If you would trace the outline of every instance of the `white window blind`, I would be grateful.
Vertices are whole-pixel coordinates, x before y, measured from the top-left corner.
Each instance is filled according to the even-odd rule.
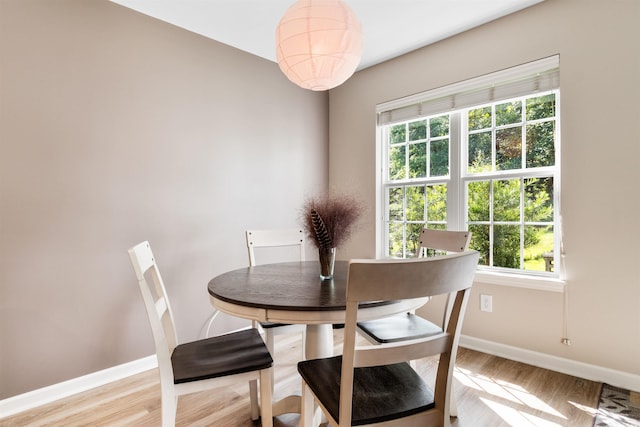
[[[528,63],[436,89],[417,94],[397,100],[379,104],[376,109],[378,119],[378,125],[386,125],[409,120],[430,115],[443,113],[459,109],[512,98],[529,94],[556,89],[560,87],[559,62],[559,55],[550,57]]]

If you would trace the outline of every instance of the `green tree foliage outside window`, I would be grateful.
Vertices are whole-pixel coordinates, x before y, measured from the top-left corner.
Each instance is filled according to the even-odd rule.
[[[395,125],[389,128],[388,153],[388,181],[400,184],[388,187],[386,197],[388,210],[387,215],[388,255],[395,257],[417,257],[418,241],[421,231],[425,224],[438,228],[446,228],[446,212],[447,185],[438,182],[449,176],[449,114]],[[426,182],[418,184],[413,182],[417,180]]]

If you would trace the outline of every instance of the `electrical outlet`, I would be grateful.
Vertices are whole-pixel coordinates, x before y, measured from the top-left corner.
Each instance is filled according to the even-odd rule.
[[[492,295],[480,294],[480,310],[486,312],[492,312]]]

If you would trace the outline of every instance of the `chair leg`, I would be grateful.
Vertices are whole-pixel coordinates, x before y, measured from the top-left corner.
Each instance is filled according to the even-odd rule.
[[[260,412],[258,400],[258,389],[257,380],[253,380],[249,381],[249,390],[250,401],[251,415],[251,420],[255,421],[259,419],[260,415]]]
[[[266,346],[275,361],[275,335],[273,330],[269,328],[265,328],[265,338],[266,338],[265,342]],[[274,371],[272,368],[271,373],[271,377],[270,381],[271,387],[271,393],[274,393],[275,384]]]
[[[300,427],[313,427],[317,426],[315,401],[313,395],[305,383],[302,384],[301,408],[300,423]]]
[[[261,423],[262,427],[273,427],[273,416],[272,399],[273,397],[272,392],[273,384],[270,382],[273,374],[273,368],[260,371],[260,385],[261,419]]]
[[[265,341],[267,348],[272,355],[273,356],[275,352],[275,335],[272,329],[268,328],[265,331],[266,338]]]
[[[161,409],[162,427],[174,427],[176,418],[178,400],[178,396],[174,396],[163,393],[161,400]]]
[[[452,417],[456,417],[458,416],[457,405],[454,391],[455,389],[455,381],[452,380],[450,390],[450,416]]]

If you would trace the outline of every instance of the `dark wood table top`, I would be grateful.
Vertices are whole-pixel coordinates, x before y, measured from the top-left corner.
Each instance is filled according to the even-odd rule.
[[[220,275],[212,279],[208,285],[208,292],[212,297],[232,304],[270,310],[307,311],[333,311],[346,310],[346,289],[348,261],[336,261],[333,280],[321,282],[319,261],[298,262],[269,264],[238,269]],[[361,307],[374,307],[392,303],[387,301],[361,304]]]

